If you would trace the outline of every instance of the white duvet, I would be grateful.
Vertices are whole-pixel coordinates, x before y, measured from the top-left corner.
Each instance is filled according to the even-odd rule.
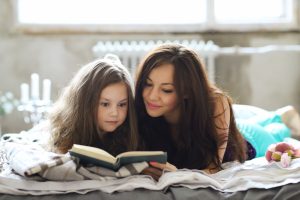
[[[76,192],[77,193],[86,193],[90,191],[99,190],[104,192],[111,193],[118,191],[130,191],[139,188],[143,188],[151,190],[164,190],[171,186],[181,186],[193,189],[210,187],[216,190],[224,192],[234,192],[247,190],[251,188],[260,188],[267,189],[293,183],[300,183],[300,159],[294,159],[289,167],[283,169],[279,163],[269,163],[263,158],[257,158],[242,164],[235,162],[228,163],[224,165],[225,169],[215,174],[210,175],[198,170],[188,170],[182,169],[175,172],[165,172],[158,182],[154,181],[151,177],[144,175],[134,175],[121,178],[112,177],[108,177],[83,168],[79,168],[73,160],[68,158],[64,158],[65,162],[55,165],[52,161],[56,157],[53,153],[49,154],[43,152],[43,161],[52,163],[46,174],[42,175],[41,171],[36,171],[26,176],[24,172],[30,167],[35,167],[41,163],[41,159],[31,159],[30,165],[19,165],[18,159],[22,160],[33,155],[39,155],[39,148],[30,148],[26,149],[26,146],[11,143],[4,148],[8,153],[22,151],[22,154],[15,154],[14,162],[8,163],[0,175],[0,193],[20,195],[35,195],[56,194]],[[57,176],[57,171],[69,173],[68,179],[64,180],[62,176]],[[147,165],[143,165],[140,169],[142,169]]]

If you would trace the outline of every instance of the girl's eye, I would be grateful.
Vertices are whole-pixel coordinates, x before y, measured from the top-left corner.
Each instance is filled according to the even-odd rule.
[[[127,106],[127,102],[123,102],[125,103],[121,103],[120,102],[119,107],[126,107]]]
[[[109,103],[107,102],[100,102],[100,105],[104,107],[108,107],[109,105]]]

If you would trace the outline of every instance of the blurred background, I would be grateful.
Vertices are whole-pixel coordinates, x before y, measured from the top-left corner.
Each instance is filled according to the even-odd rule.
[[[166,42],[175,42],[184,44],[193,48],[201,55],[206,64],[210,79],[231,95],[236,103],[252,105],[271,110],[290,104],[300,110],[300,4],[298,0],[168,0],[161,1],[153,0],[0,0],[0,121],[2,133],[17,132],[31,128],[34,124],[39,122],[51,107],[51,102],[55,102],[61,91],[81,66],[98,57],[102,57],[106,53],[114,53],[120,56],[124,64],[133,72],[141,57],[155,45]]]

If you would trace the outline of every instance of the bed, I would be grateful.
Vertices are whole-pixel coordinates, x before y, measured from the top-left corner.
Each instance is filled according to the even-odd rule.
[[[167,200],[176,199],[180,200],[187,199],[199,199],[212,200],[221,199],[256,200],[264,200],[271,199],[275,200],[294,199],[299,199],[300,197],[299,184],[292,184],[281,187],[266,190],[264,189],[250,189],[246,191],[231,193],[226,193],[218,192],[210,188],[194,190],[182,187],[172,187],[167,191],[154,191],[142,189],[137,189],[133,191],[127,192],[122,192],[111,194],[106,193],[99,191],[94,191],[83,195],[74,193],[59,195],[30,196],[20,196],[4,194],[0,194],[0,200],[9,199],[18,199],[27,200],[31,199],[52,200],[56,199],[73,200],[89,200],[94,199],[117,200],[121,199],[124,200],[140,199],[147,200],[154,200],[158,199],[163,200]]]
[[[165,173],[159,182],[154,181],[151,177],[136,175],[113,179],[114,180],[76,180],[66,181],[48,180],[47,175],[37,180],[33,178],[25,179],[18,175],[8,176],[4,169],[5,165],[1,164],[2,170],[0,174],[0,199],[59,199],[108,199],[168,199],[270,199],[300,199],[300,159],[294,159],[290,167],[286,168],[282,168],[278,163],[268,163],[262,158],[258,158],[240,165],[236,163],[228,163],[222,172],[211,176],[196,170],[180,170],[177,172],[171,172]],[[235,106],[234,109],[237,116],[246,118],[261,112],[266,112],[263,110],[246,106]],[[37,131],[31,130],[32,131],[13,135],[13,140],[22,143],[26,138],[26,142],[39,142],[36,135]],[[27,135],[23,138],[19,135]],[[73,161],[67,160],[75,165]],[[61,172],[61,167],[57,169]],[[55,166],[50,169],[54,170]],[[3,157],[0,161],[3,161]]]

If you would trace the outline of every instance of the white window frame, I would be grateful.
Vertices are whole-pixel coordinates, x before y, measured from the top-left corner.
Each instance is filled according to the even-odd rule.
[[[214,18],[213,12],[214,8],[214,0],[206,0],[207,8],[207,20],[205,23],[197,24],[180,24],[176,25],[172,24],[148,25],[135,25],[131,24],[127,25],[123,24],[119,25],[95,24],[96,25],[58,25],[25,24],[18,22],[18,12],[17,8],[18,0],[13,0],[14,15],[14,19],[15,29],[22,32],[29,33],[197,33],[214,31],[215,32],[237,32],[260,31],[300,31],[300,3],[296,0],[286,0],[291,2],[291,7],[292,11],[291,21],[283,21],[276,23],[263,23],[231,24],[217,23]]]

